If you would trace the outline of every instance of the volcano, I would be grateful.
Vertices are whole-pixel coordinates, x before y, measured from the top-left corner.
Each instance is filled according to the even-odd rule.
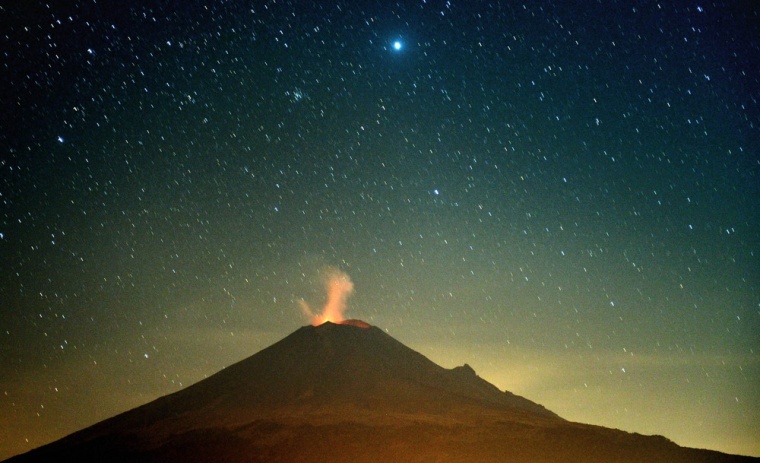
[[[7,460],[14,463],[59,461],[158,462],[530,462],[711,462],[760,461],[756,459],[681,447],[661,436],[644,436],[606,428],[570,422],[530,400],[498,389],[478,376],[468,365],[446,370],[372,325],[356,320],[302,327],[277,343],[185,389],[106,420],[47,445]]]

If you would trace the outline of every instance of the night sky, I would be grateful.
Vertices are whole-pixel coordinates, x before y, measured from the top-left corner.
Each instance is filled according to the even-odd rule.
[[[542,404],[567,419],[667,437],[682,445],[760,456],[760,124],[760,10],[752,1],[628,2],[376,1],[81,1],[5,2],[0,8],[0,437],[0,458],[22,452],[189,385],[264,348],[309,322],[301,308],[325,303],[324,275],[343,271],[353,286],[346,317],[365,319],[446,368],[468,363],[486,380]]]

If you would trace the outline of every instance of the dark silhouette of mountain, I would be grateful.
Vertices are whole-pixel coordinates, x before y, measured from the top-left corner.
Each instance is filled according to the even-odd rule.
[[[571,422],[520,396],[504,392],[477,376],[467,364],[450,370],[442,368],[375,327],[354,319],[341,323],[303,327],[273,345],[185,389],[109,419],[40,448],[8,460],[15,463],[60,461],[157,462],[473,462],[721,462],[760,461],[756,459],[681,447],[661,436],[646,436]]]

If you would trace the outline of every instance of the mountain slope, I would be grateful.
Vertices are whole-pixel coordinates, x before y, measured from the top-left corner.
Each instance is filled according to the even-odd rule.
[[[119,415],[9,461],[30,462],[71,459],[79,461],[309,461],[470,461],[578,461],[664,461],[670,462],[745,461],[744,459],[713,452],[681,448],[664,438],[642,436],[567,421],[527,399],[500,390],[477,376],[467,365],[449,370],[441,367],[376,328],[355,320],[348,323],[304,327],[256,354],[188,388]]]

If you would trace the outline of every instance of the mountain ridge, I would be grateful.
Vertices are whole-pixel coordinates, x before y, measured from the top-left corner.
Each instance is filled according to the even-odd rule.
[[[443,368],[374,326],[358,321],[301,327],[283,339],[189,387],[103,421],[50,444],[7,461],[12,462],[35,462],[66,457],[81,461],[225,461],[431,461],[502,461],[507,456],[514,461],[648,461],[687,462],[760,461],[701,450],[685,449],[660,436],[642,436],[595,426],[570,422],[530,400],[499,389],[478,376],[468,364],[450,369]]]

